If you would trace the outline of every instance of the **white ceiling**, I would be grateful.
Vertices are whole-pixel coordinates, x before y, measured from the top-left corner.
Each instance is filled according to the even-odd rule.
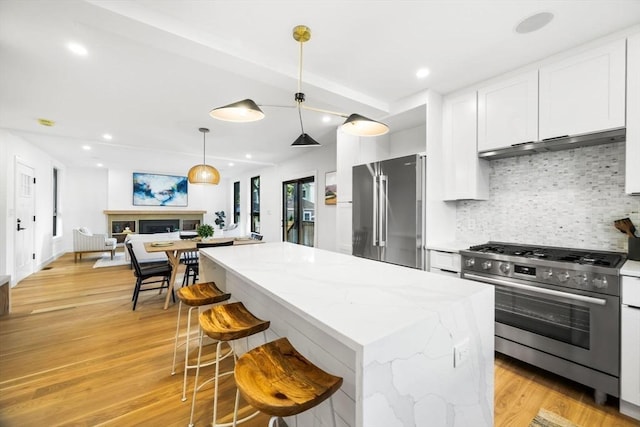
[[[416,125],[416,115],[390,118],[402,110],[403,99],[430,89],[444,94],[622,29],[640,23],[640,0],[472,0],[424,1],[308,0],[285,1],[213,0],[92,0],[0,0],[0,127],[9,129],[71,167],[93,167],[100,161],[105,167],[179,173],[202,161],[202,137],[197,128],[210,127],[207,139],[207,162],[217,167],[224,177],[293,157],[302,151],[289,146],[300,133],[296,109],[263,107],[267,117],[258,123],[242,124],[222,122],[208,117],[212,108],[250,97],[260,104],[292,105],[298,77],[298,45],[291,37],[291,29],[300,23],[311,27],[312,39],[304,45],[303,88],[309,106],[387,120],[392,127]],[[322,123],[322,114],[303,110],[305,131],[324,144],[334,143],[339,116]],[[546,28],[524,36],[513,30],[522,19],[541,11],[550,11],[556,16]],[[89,52],[85,58],[72,55],[65,47],[71,40],[85,45]],[[428,77],[419,81],[414,74],[422,66],[432,70]],[[36,122],[39,117],[56,121],[55,127],[43,127]],[[103,132],[114,135],[109,143],[101,138]],[[82,150],[81,145],[91,145],[91,151]]]

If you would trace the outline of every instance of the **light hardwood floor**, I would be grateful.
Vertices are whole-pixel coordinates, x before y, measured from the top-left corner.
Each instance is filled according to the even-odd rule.
[[[141,293],[136,312],[131,311],[131,295],[134,281],[132,271],[126,266],[92,269],[97,256],[89,256],[75,265],[72,254],[66,254],[43,270],[27,278],[12,290],[12,314],[0,318],[0,427],[47,426],[188,426],[191,392],[187,402],[181,402],[182,368],[174,376],[170,375],[177,304],[163,311],[164,296],[154,291]],[[638,422],[619,414],[615,400],[602,407],[594,405],[590,389],[497,354],[495,368],[495,426],[526,427],[541,407],[555,412],[582,426],[639,426]],[[196,413],[196,426],[211,425],[212,388],[205,388],[199,397]],[[233,403],[233,381],[224,381],[222,411],[228,413]],[[252,427],[266,426],[268,417],[262,415],[242,426]],[[202,375],[211,376],[213,367],[203,368]],[[191,372],[189,386],[194,382]]]

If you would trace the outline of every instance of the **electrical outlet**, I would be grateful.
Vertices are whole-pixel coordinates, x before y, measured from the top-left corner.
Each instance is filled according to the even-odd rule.
[[[453,365],[455,369],[465,364],[470,356],[469,338],[467,337],[454,346],[454,356]]]

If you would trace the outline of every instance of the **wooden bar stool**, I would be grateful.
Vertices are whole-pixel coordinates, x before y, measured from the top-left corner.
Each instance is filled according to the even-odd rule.
[[[176,357],[178,347],[184,345],[185,349],[184,372],[182,396],[182,401],[186,401],[187,370],[197,367],[194,365],[189,365],[188,360],[190,341],[199,339],[199,334],[191,338],[191,318],[192,310],[202,306],[220,303],[229,300],[231,294],[224,292],[218,288],[214,282],[206,282],[180,288],[176,293],[180,301],[179,305],[175,336],[172,368],[171,375],[175,375]],[[189,306],[187,322],[186,334],[184,342],[178,344],[179,340],[181,314],[182,304]],[[214,363],[212,362],[206,365]]]
[[[267,341],[265,332],[269,327],[271,322],[259,319],[249,312],[241,302],[227,304],[215,306],[201,313],[199,317],[200,331],[200,340],[191,412],[189,426],[194,427],[193,421],[197,391],[207,383],[214,381],[213,427],[234,426],[258,415],[258,411],[238,421],[237,416],[239,400],[239,391],[236,392],[232,423],[217,424],[217,408],[219,384],[220,377],[234,374],[232,370],[220,374],[220,355],[223,342],[233,345],[233,341],[251,336],[262,331]],[[198,381],[202,348],[202,342],[205,334],[209,337],[217,341],[216,351],[215,372],[214,377],[198,385]],[[233,352],[234,360],[237,359],[236,353]]]
[[[305,358],[291,344],[286,337],[276,340],[255,348],[241,356],[236,362],[234,373],[237,387],[244,398],[254,407],[260,411],[272,416],[269,426],[276,426],[278,417],[294,416],[314,407],[329,398],[334,427],[336,426],[335,414],[331,397],[342,385],[343,379],[332,375],[320,369]]]

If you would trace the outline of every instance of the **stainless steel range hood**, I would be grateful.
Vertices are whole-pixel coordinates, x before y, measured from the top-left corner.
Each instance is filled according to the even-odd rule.
[[[578,135],[552,138],[537,142],[530,142],[512,145],[512,146],[494,150],[488,150],[478,153],[478,157],[490,160],[552,151],[557,151],[616,142],[625,141],[626,137],[626,128],[619,128],[600,132]]]

